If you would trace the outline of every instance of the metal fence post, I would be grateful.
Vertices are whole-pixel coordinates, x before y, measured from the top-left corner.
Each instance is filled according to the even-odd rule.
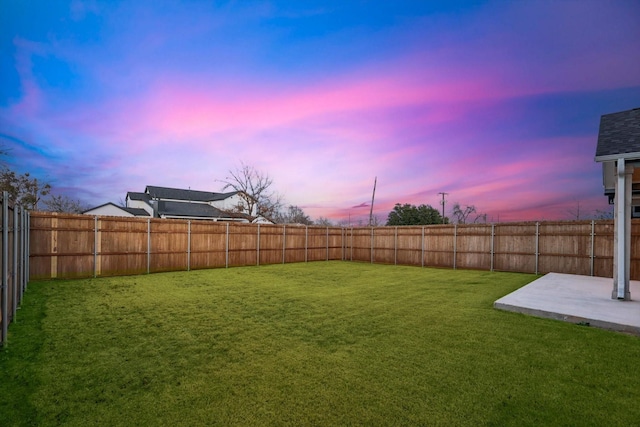
[[[398,227],[396,226],[394,230],[394,265],[397,265],[397,253],[398,235]]]
[[[98,215],[94,216],[94,269],[94,278],[97,277],[97,262],[98,242]]]
[[[305,263],[308,262],[308,226],[309,225],[305,226]]]
[[[453,251],[453,269],[456,269],[457,248],[457,224],[454,224],[454,228]]]
[[[20,255],[21,263],[19,283],[20,285],[20,300],[22,300],[24,292],[25,286],[25,268],[26,264],[25,259],[25,214],[25,209],[21,209],[20,212]]]
[[[187,240],[187,271],[190,271],[190,267],[191,249],[191,220],[188,220]]]
[[[25,287],[25,291],[27,287],[30,279],[30,225],[31,217],[29,212],[27,210],[26,215],[26,228],[27,232],[26,241],[26,266],[25,273],[26,271]]]
[[[595,250],[595,222],[593,219],[591,222],[591,238],[590,259],[590,275],[594,277],[594,272]]]
[[[425,228],[423,225],[422,229],[421,238],[421,267],[424,267],[424,263],[425,249],[424,245],[425,241]]]
[[[535,243],[535,272],[536,276],[538,274],[539,260],[539,222],[536,222]]]
[[[257,264],[259,267],[260,263],[260,224],[258,224],[257,227]]]
[[[150,264],[151,244],[151,222],[149,217],[147,220],[147,274],[151,273],[150,272]]]
[[[491,224],[491,235],[490,252],[491,250],[490,257],[491,257],[490,262],[490,271],[494,271],[494,249],[495,229],[495,224]]]
[[[371,263],[375,262],[374,261],[374,229],[375,228],[371,227],[371,251],[370,255],[371,259]]]
[[[330,260],[329,259],[329,228],[327,225],[326,232],[326,261]]]
[[[225,253],[225,268],[228,268],[229,262],[229,224],[227,221],[226,226],[226,234]]]
[[[12,317],[14,318],[17,311],[18,301],[18,260],[19,256],[18,247],[18,236],[19,238],[18,229],[18,206],[16,205],[13,209],[13,226],[12,230],[13,250],[12,254],[13,262],[12,280],[13,298],[12,297],[13,305],[13,312]]]
[[[283,243],[282,262],[284,265],[286,258],[286,225],[283,225]]]
[[[353,261],[353,249],[354,245],[353,230],[353,226],[351,229],[351,233],[350,250],[350,261]]]
[[[2,325],[1,342],[3,346],[6,345],[8,328],[8,287],[7,283],[8,277],[8,202],[8,193],[3,190],[2,205],[2,263],[1,282],[2,288],[1,297]]]

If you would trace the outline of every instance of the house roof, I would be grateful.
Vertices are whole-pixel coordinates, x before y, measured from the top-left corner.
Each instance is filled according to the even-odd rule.
[[[640,108],[637,108],[629,110],[603,115],[601,117],[595,160],[598,162],[613,161],[620,158],[629,159],[640,159]]]
[[[143,216],[147,217],[150,216],[148,212],[145,209],[139,208],[119,207],[122,209],[134,215],[135,216]]]
[[[132,215],[137,216],[146,216],[146,217],[150,216],[148,212],[143,209],[137,208],[131,208],[119,206],[111,202],[109,202],[86,210],[81,213],[85,214],[98,209],[107,206],[111,206],[126,212]]]
[[[189,201],[206,202],[219,200],[223,200],[236,194],[238,192],[218,193],[186,189],[182,189],[163,187],[147,186],[144,194],[148,194],[151,198],[158,199],[182,200]]]
[[[249,219],[248,215],[223,211],[207,204],[170,201],[161,201],[158,202],[157,212],[159,216],[199,217],[206,218],[224,218],[245,219]]]
[[[151,198],[149,194],[148,193],[132,192],[127,192],[127,196],[130,200],[149,201]]]

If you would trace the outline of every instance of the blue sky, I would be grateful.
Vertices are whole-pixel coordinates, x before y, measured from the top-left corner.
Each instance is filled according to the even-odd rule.
[[[439,192],[448,192],[448,203],[472,204],[494,221],[570,219],[579,205],[583,216],[609,207],[602,191],[600,166],[593,161],[600,115],[640,106],[640,3],[634,1],[438,2],[368,2],[32,1],[7,0],[0,5],[0,143],[10,149],[9,166],[50,181],[56,192],[96,205],[122,200],[128,191],[143,191],[146,184],[219,191],[228,172],[244,162],[270,175],[288,203],[300,206],[313,218],[324,216],[336,221],[367,217],[374,177],[379,177],[374,212],[383,220],[395,203],[429,204],[439,208]]]

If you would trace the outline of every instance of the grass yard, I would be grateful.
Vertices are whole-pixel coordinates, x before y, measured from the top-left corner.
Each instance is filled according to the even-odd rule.
[[[0,425],[154,426],[235,425],[494,425],[498,426],[583,425],[640,425],[640,338],[622,334],[495,310],[493,301],[535,279],[533,275],[375,265],[337,261],[237,268],[125,277],[31,283],[10,332],[8,346],[0,351]]]

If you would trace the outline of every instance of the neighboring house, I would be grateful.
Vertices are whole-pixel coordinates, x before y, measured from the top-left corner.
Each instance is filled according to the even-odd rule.
[[[148,212],[143,209],[128,207],[124,207],[118,206],[113,203],[109,202],[82,212],[83,214],[92,215],[118,216],[125,217],[145,216],[148,217],[150,216]]]
[[[257,215],[255,207],[252,212],[248,212],[245,201],[238,192],[219,193],[186,189],[151,186],[147,186],[144,192],[128,192],[126,196],[126,208],[119,208],[125,210],[134,209],[141,214],[136,216],[149,216],[157,218],[194,219],[251,223],[272,223]],[[96,214],[94,210],[99,208],[95,208],[84,213]],[[105,213],[106,216],[112,213]]]

